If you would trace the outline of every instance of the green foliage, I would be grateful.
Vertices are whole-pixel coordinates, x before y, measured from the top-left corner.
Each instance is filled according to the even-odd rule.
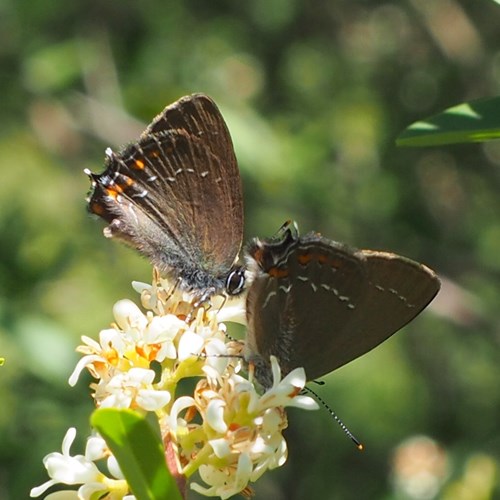
[[[91,418],[91,425],[105,438],[106,442],[116,458],[137,500],[154,500],[159,499],[180,500],[181,498],[174,480],[166,466],[165,456],[162,443],[144,417],[130,410],[120,410],[108,408],[95,411]]]
[[[398,146],[436,146],[449,144],[473,142],[481,142],[500,138],[500,97],[475,101],[454,106],[441,113],[415,123],[410,126],[398,137],[397,142]]]

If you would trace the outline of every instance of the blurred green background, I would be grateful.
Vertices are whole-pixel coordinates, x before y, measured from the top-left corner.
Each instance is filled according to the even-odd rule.
[[[111,307],[118,298],[138,299],[129,282],[151,278],[149,265],[132,251],[102,237],[102,224],[86,214],[84,197],[90,185],[82,169],[101,170],[106,146],[116,148],[136,137],[155,114],[182,95],[202,91],[217,101],[231,131],[243,178],[247,237],[272,235],[286,218],[296,219],[303,232],[314,230],[357,247],[390,250],[429,264],[444,278],[443,291],[430,309],[399,334],[368,355],[331,374],[319,392],[367,447],[361,454],[325,412],[289,412],[289,461],[282,469],[266,474],[256,485],[257,499],[500,499],[499,474],[500,444],[499,292],[500,288],[500,142],[443,148],[399,149],[393,144],[398,133],[411,122],[466,100],[500,94],[500,6],[489,0],[409,0],[405,1],[303,0],[46,1],[0,0],[0,80],[2,116],[0,131],[0,355],[7,359],[0,371],[0,499],[26,499],[30,488],[47,480],[41,458],[59,449],[67,427],[75,425],[80,433],[72,451],[81,454],[93,405],[88,393],[89,377],[82,377],[76,389],[69,388],[66,381],[79,357],[74,351],[81,335],[95,336],[112,321]]]

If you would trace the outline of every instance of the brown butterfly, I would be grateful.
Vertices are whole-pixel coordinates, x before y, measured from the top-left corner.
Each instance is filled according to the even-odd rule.
[[[88,200],[88,209],[109,223],[104,232],[105,236],[122,240],[143,254],[164,274],[174,278],[182,289],[192,291],[199,297],[205,299],[214,294],[224,292],[233,295],[240,293],[244,285],[244,271],[236,263],[241,246],[243,233],[243,207],[241,181],[230,135],[220,111],[210,98],[202,94],[195,94],[182,98],[165,108],[144,131],[138,140],[115,154],[109,147],[106,151],[105,170],[102,174],[94,174],[86,170],[92,182],[92,191]]]

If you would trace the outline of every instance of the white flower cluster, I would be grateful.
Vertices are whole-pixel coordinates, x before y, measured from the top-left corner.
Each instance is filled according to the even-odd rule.
[[[213,304],[209,309],[193,306],[193,298],[187,293],[173,292],[172,285],[156,276],[153,285],[135,283],[135,289],[140,292],[145,314],[130,300],[118,301],[113,310],[115,321],[111,328],[100,331],[99,342],[87,337],[82,338],[84,344],[77,349],[83,355],[69,380],[70,385],[75,385],[81,372],[86,368],[96,380],[91,386],[97,407],[130,408],[142,413],[155,412],[160,424],[163,442],[175,449],[175,468],[168,462],[171,469],[188,480],[197,472],[205,485],[190,480],[191,488],[205,495],[226,498],[238,493],[250,494],[249,482],[254,482],[267,470],[280,466],[286,461],[287,447],[281,431],[287,426],[286,405],[316,410],[317,404],[310,398],[299,394],[306,382],[304,369],[296,369],[282,379],[277,359],[271,358],[274,385],[261,395],[251,379],[241,376],[241,343],[226,340],[224,320],[240,320],[244,315],[244,303],[242,299]],[[116,462],[102,439],[95,435],[88,439],[85,455],[71,456],[69,450],[75,436],[75,430],[70,428],[63,442],[63,453],[50,453],[43,461],[51,480],[31,490],[31,496],[39,496],[54,484],[80,485],[79,490],[54,493],[45,498],[70,498],[89,499],[98,492],[117,499],[134,499]],[[179,380],[196,376],[198,380],[192,396],[176,396]],[[109,476],[101,472],[94,462],[106,457]],[[161,369],[152,370],[152,363]]]

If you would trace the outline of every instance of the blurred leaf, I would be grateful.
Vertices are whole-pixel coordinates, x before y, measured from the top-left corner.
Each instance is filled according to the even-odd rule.
[[[500,97],[495,97],[461,104],[450,108],[439,114],[430,117],[425,120],[416,122],[411,125],[398,137],[396,142],[398,146],[430,146],[469,142],[481,142],[500,138]]]
[[[36,92],[51,92],[65,87],[77,78],[81,71],[81,60],[80,56],[81,48],[75,40],[65,42],[43,47],[27,58],[24,62],[23,74],[25,84],[32,90]]]
[[[137,499],[142,500],[165,498],[171,500],[181,500],[175,481],[167,469],[162,445],[160,441],[144,418],[132,411],[107,408],[96,410],[91,417],[91,425],[96,428],[103,437],[117,460],[122,471]]]

